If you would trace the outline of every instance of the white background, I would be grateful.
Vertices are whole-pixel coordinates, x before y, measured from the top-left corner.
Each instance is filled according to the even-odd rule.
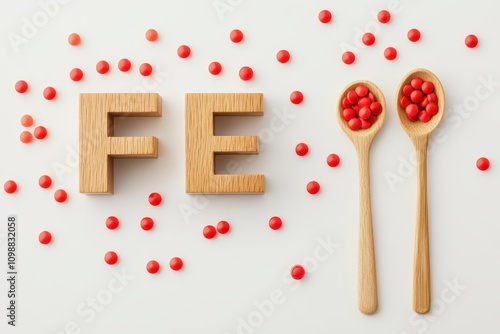
[[[43,9],[37,1],[8,2],[0,12],[0,94],[1,182],[14,178],[20,187],[15,195],[0,194],[0,220],[13,213],[19,218],[19,293],[18,328],[7,328],[3,308],[1,333],[291,333],[482,333],[499,328],[500,230],[498,218],[500,143],[500,90],[498,2],[491,0],[461,2],[451,1],[374,1],[220,0],[230,8],[218,14],[212,0],[184,1],[75,1],[58,5],[56,12],[16,53],[7,37],[21,33],[24,18],[30,21]],[[218,134],[260,134],[262,153],[249,163],[246,157],[219,159],[218,170],[237,160],[245,173],[266,174],[265,195],[188,196],[184,191],[184,94],[190,92],[263,92],[265,97],[265,116],[219,120]],[[163,118],[131,118],[117,123],[116,135],[154,135],[160,139],[158,160],[120,160],[115,165],[115,194],[107,197],[78,194],[78,171],[73,154],[78,146],[78,94],[84,92],[131,92],[140,90],[160,93],[163,100]],[[410,157],[413,149],[395,114],[394,95],[402,77],[415,67],[429,68],[442,80],[446,93],[446,113],[428,159],[428,180],[433,309],[428,316],[415,316],[411,307],[413,246],[417,181]],[[336,101],[344,86],[357,79],[370,79],[384,91],[388,106],[386,121],[371,151],[372,200],[380,310],[373,316],[358,313],[356,290],[358,199],[357,159],[352,145],[340,129],[335,116]],[[87,298],[108,297],[108,286],[115,274],[123,271],[134,278],[92,318]],[[48,127],[48,138],[26,145],[19,142],[20,116],[26,113],[33,115],[36,124]],[[231,223],[231,232],[206,241],[201,228],[223,219]],[[281,303],[263,316],[254,304],[270,297],[272,293],[282,293]],[[291,282],[287,271],[296,263],[305,263],[308,271],[301,283]],[[339,245],[331,255],[313,259],[320,240],[330,240]],[[358,46],[356,63],[348,67],[341,62],[342,46]],[[377,42],[372,48],[361,47],[358,40],[365,29],[376,30]],[[291,114],[287,125],[270,134],[269,126],[277,112]],[[394,5],[391,23],[382,26],[375,22],[374,13]],[[255,69],[254,79],[246,83],[238,78],[238,69],[246,64]],[[108,215],[116,215],[122,221],[119,230],[108,231],[103,223]],[[102,259],[107,250],[115,250],[121,259],[115,267],[107,266]],[[1,225],[1,269],[6,267],[6,222]],[[144,79],[137,71],[142,62],[151,62],[155,72],[151,79]],[[186,267],[180,272],[171,271],[167,264],[174,255],[183,258]],[[146,199],[153,190],[162,193],[164,201],[159,207],[151,207]],[[36,184],[41,174],[51,174],[55,184],[47,191]],[[292,53],[289,64],[278,64],[274,54],[283,47]],[[321,9],[330,9],[335,17],[330,24],[321,24],[316,17]],[[14,83],[21,78],[30,82],[29,93],[22,95],[14,92]],[[130,73],[120,73],[115,64],[125,56],[134,63]],[[272,215],[281,215],[285,226],[277,232],[266,225]],[[70,198],[63,204],[55,203],[52,193],[59,188],[67,189]],[[95,64],[103,58],[110,62],[111,71],[102,77],[95,70]],[[143,216],[153,216],[157,225],[147,233],[138,224]],[[242,44],[233,44],[227,36],[236,27],[246,34]],[[472,32],[480,38],[478,48],[466,49],[463,38]],[[420,29],[423,38],[417,43],[409,43],[405,32],[414,27]],[[338,153],[342,160],[338,168],[329,168],[324,161],[329,153]],[[489,156],[492,167],[485,173],[475,168],[479,156]],[[394,62],[383,59],[383,50],[388,46],[395,46],[400,54]],[[51,230],[54,242],[44,247],[37,240],[41,230]],[[158,275],[146,273],[145,264],[155,258],[163,267]],[[86,72],[82,82],[71,82],[68,72],[75,66]],[[215,59],[224,65],[220,76],[209,75],[207,65]],[[300,106],[290,104],[289,93],[300,89],[306,97]],[[51,85],[59,91],[54,102],[42,98],[43,87]],[[304,188],[311,179],[321,183],[321,192],[311,197]],[[310,153],[304,157],[295,156],[294,147],[298,142],[309,143]],[[83,37],[80,47],[69,47],[66,36],[75,31]],[[176,48],[187,43],[193,50],[189,59],[177,58]],[[145,41],[144,32],[153,26],[161,36],[155,44]],[[1,305],[6,303],[7,282],[1,279]],[[496,82],[490,93],[479,78]],[[401,177],[391,186],[386,177],[392,173]],[[476,99],[477,86],[480,93],[489,93],[488,99]],[[454,281],[461,289],[449,290]],[[243,329],[241,321],[252,323]]]

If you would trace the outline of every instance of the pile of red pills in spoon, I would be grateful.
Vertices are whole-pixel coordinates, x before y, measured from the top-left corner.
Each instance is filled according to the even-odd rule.
[[[347,122],[349,128],[354,131],[361,129],[367,129],[377,120],[377,116],[382,112],[382,107],[381,103],[376,101],[374,94],[364,85],[360,84],[352,90],[348,91],[346,95],[342,99],[343,110],[342,115]]]
[[[420,77],[416,77],[411,80],[409,84],[403,86],[402,91],[403,96],[399,102],[401,107],[405,110],[408,119],[414,122],[419,120],[423,122],[428,122],[432,117],[438,113],[438,98],[435,92],[433,83],[429,81],[423,81]]]

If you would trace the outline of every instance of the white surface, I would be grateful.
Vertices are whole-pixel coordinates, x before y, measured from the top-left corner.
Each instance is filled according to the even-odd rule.
[[[20,33],[23,17],[30,18],[42,9],[37,1],[11,2],[0,11],[0,94],[1,182],[14,178],[20,187],[15,195],[0,194],[0,219],[15,213],[20,221],[19,262],[19,326],[14,330],[7,328],[3,311],[1,333],[315,333],[483,333],[498,327],[500,236],[497,207],[500,196],[498,109],[500,93],[498,1],[401,1],[390,23],[380,28],[375,46],[358,50],[355,65],[347,66],[340,61],[342,44],[353,44],[357,34],[375,23],[373,15],[393,1],[268,1],[220,0],[233,6],[220,17],[214,9],[214,1],[90,1],[61,4],[57,14],[16,54],[7,39],[9,33]],[[228,161],[238,160],[244,172],[266,174],[266,194],[259,196],[191,196],[184,193],[184,94],[190,92],[264,92],[266,116],[220,120],[217,129],[220,134],[261,134],[262,153],[249,163],[244,157],[219,159],[220,171]],[[133,92],[140,86],[163,97],[163,118],[130,119],[117,123],[117,135],[156,135],[160,141],[159,160],[121,160],[115,164],[115,196],[87,196],[78,193],[78,171],[70,152],[78,147],[78,94],[82,92]],[[433,310],[427,317],[412,313],[411,299],[416,180],[413,168],[402,170],[401,159],[408,160],[413,148],[395,116],[394,97],[401,78],[414,67],[428,67],[442,80],[448,99],[439,142],[434,144],[428,162]],[[372,149],[372,199],[380,309],[373,317],[357,312],[356,279],[358,202],[357,163],[354,148],[342,132],[335,117],[336,100],[345,84],[358,79],[370,79],[382,89],[389,105],[388,117]],[[104,297],[115,272],[124,270],[135,278],[92,319],[88,306],[77,310],[89,298]],[[26,145],[19,143],[20,118],[25,112],[34,115],[35,125],[45,125],[50,133],[46,140]],[[494,91],[474,110],[461,116],[455,106],[473,101],[481,77],[495,80]],[[231,232],[206,241],[201,234],[203,226],[224,219],[231,223]],[[282,302],[259,324],[258,308],[253,304],[282,292]],[[295,117],[268,139],[273,110],[286,111]],[[338,244],[332,255],[311,261],[320,238]],[[293,283],[287,274],[292,265],[305,262],[309,269],[305,280]],[[150,62],[156,71],[152,79],[143,79],[137,71],[141,62]],[[247,64],[255,70],[254,80],[245,83],[238,78],[238,69]],[[118,215],[122,224],[117,231],[108,231],[103,223],[108,215]],[[115,267],[107,266],[102,259],[107,250],[116,250],[121,258]],[[485,174],[476,170],[475,160],[482,155],[490,158],[492,166]],[[37,187],[38,176],[48,173],[55,179],[50,191]],[[94,70],[97,60],[108,59],[113,69],[103,77]],[[149,259],[157,259],[163,267],[158,275],[149,275],[144,268]],[[160,207],[151,207],[146,200],[151,191],[159,191],[165,200]],[[125,75],[116,69],[117,60],[128,56],[134,69]],[[43,100],[42,89],[50,84],[58,89],[58,98],[51,102]],[[468,33],[475,33],[481,41],[475,50],[466,49],[463,40]],[[60,205],[51,198],[56,188],[67,189],[69,202]],[[38,233],[47,228],[55,239],[48,247],[37,243]],[[325,25],[316,20],[319,11],[326,8],[334,12],[333,22]],[[185,269],[173,273],[167,264],[174,255],[185,260]],[[176,56],[176,48],[183,43],[192,47],[192,56],[184,61]],[[282,216],[284,228],[272,232],[266,224],[272,215]],[[239,27],[246,36],[240,45],[229,42],[229,31]],[[221,76],[210,76],[206,66],[215,59],[224,65]],[[29,94],[17,94],[12,87],[19,78],[30,82]],[[306,99],[297,107],[287,100],[292,90],[302,90]],[[334,152],[341,156],[341,165],[333,170],[325,164],[327,154]],[[292,61],[283,65],[274,60],[277,50],[288,48]],[[154,231],[141,231],[139,220],[148,215],[156,220]],[[79,84],[69,80],[69,70],[80,66],[86,74]],[[400,54],[394,62],[384,60],[383,51],[386,46],[395,46]],[[418,27],[423,37],[416,45],[406,39],[407,30]],[[311,146],[306,157],[295,156],[294,146],[302,140]],[[158,30],[161,38],[155,43],[146,42],[144,32],[152,26]],[[313,197],[304,188],[313,178],[321,183],[321,192]],[[398,167],[405,176],[392,189],[386,179],[387,173],[398,173]],[[65,40],[71,31],[82,35],[82,44],[74,49]],[[466,288],[454,294],[446,285],[456,280]],[[5,269],[5,238],[2,234],[0,266]],[[238,330],[240,318],[260,326]],[[66,172],[58,177],[54,168],[58,164],[67,166]],[[3,306],[6,288],[4,279],[0,285]],[[194,214],[182,217],[181,208]]]

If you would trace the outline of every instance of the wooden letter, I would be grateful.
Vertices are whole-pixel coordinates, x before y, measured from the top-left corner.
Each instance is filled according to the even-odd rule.
[[[114,94],[80,94],[79,154],[80,158],[79,164],[80,170],[80,192],[91,194],[113,194],[113,158],[157,158],[158,152],[158,142],[156,137],[114,137],[114,117],[118,116],[135,117],[144,117],[161,116],[161,97],[157,94],[123,94],[118,93]]]
[[[232,94],[186,94],[186,125],[186,193],[204,193],[223,194],[264,193],[264,175],[215,175],[215,154],[258,154],[258,136],[214,136],[214,116],[233,116],[263,115],[263,94],[236,93]]]

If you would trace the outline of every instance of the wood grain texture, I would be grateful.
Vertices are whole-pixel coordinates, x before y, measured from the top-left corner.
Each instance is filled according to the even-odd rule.
[[[420,314],[424,314],[430,311],[431,305],[431,287],[430,264],[429,237],[428,211],[427,192],[427,149],[429,140],[432,133],[439,124],[442,119],[445,109],[445,95],[443,87],[439,79],[431,72],[425,69],[415,69],[407,74],[403,79],[400,84],[396,98],[396,109],[398,117],[402,127],[407,133],[414,145],[416,151],[417,161],[417,170],[418,182],[415,245],[413,275],[413,307],[414,311]],[[410,83],[414,77],[419,77],[425,81],[429,81],[433,83],[435,92],[438,98],[438,113],[431,118],[429,122],[425,123],[419,121],[415,122],[410,121],[406,116],[405,110],[400,107],[400,101],[403,95],[402,90],[403,86]]]
[[[158,140],[154,137],[114,137],[114,117],[118,116],[129,117],[156,117],[161,116],[161,97],[157,94],[130,94],[115,93],[111,94],[80,94],[79,132],[80,178],[80,192],[90,194],[113,194],[113,158],[156,158],[158,154]]]
[[[215,175],[215,154],[258,154],[258,136],[214,136],[214,116],[263,115],[263,94],[251,93],[233,93],[227,94],[219,93],[195,94],[186,94],[185,106],[186,166],[186,193],[222,194],[260,194],[264,192],[264,175]]]
[[[370,149],[373,141],[382,126],[384,122],[387,111],[384,95],[376,85],[369,81],[357,81],[348,85],[344,90],[339,99],[337,109],[338,122],[345,133],[351,140],[357,152],[358,160],[360,185],[359,192],[359,198],[360,202],[359,207],[359,240],[358,263],[358,307],[361,312],[365,314],[372,314],[376,312],[378,308],[378,297],[376,271],[376,265],[372,218],[371,205],[370,178]],[[361,129],[357,131],[353,131],[348,128],[347,123],[342,116],[343,107],[342,100],[346,93],[361,84],[364,85],[375,95],[377,101],[381,103],[382,107],[382,113],[378,115],[376,122],[368,129]]]

